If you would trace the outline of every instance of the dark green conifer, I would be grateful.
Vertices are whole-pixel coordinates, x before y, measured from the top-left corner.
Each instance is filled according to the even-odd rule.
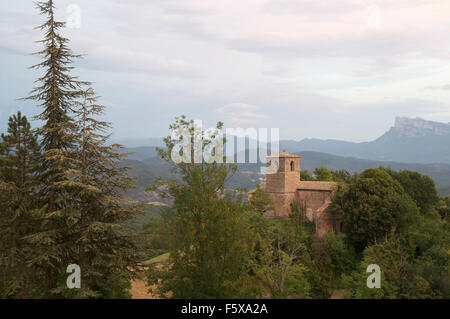
[[[82,271],[82,287],[78,295],[82,297],[112,297],[106,295],[103,286],[112,281],[123,282],[127,281],[132,275],[131,269],[135,266],[135,248],[132,243],[130,234],[124,226],[137,211],[137,205],[126,205],[127,200],[122,196],[129,188],[133,181],[128,172],[128,168],[120,165],[121,160],[128,154],[120,152],[122,145],[107,145],[110,123],[95,119],[103,113],[105,107],[97,103],[97,97],[92,89],[88,88],[84,92],[83,98],[74,110],[77,130],[77,154],[73,169],[69,171],[67,179],[77,194],[73,210],[77,212],[77,220],[74,226],[74,237],[78,263]]]
[[[0,216],[0,237],[2,238],[0,246],[0,266],[6,277],[4,283],[10,282],[10,295],[5,297],[13,297],[28,298],[30,290],[39,275],[37,269],[30,269],[29,264],[34,255],[33,245],[28,242],[27,236],[38,230],[40,214],[39,209],[39,201],[36,194],[39,188],[38,174],[40,165],[40,152],[36,136],[25,116],[19,112],[9,118],[8,133],[1,136],[0,157],[0,199],[1,203]]]
[[[71,75],[73,61],[81,56],[73,54],[68,46],[69,40],[61,35],[61,30],[66,23],[55,20],[54,11],[54,0],[36,2],[36,6],[42,15],[46,16],[46,21],[36,28],[44,32],[44,37],[40,42],[45,47],[35,54],[42,56],[42,61],[31,68],[43,70],[43,75],[36,81],[37,85],[26,99],[38,102],[43,109],[42,113],[35,118],[43,122],[43,126],[38,131],[41,138],[41,148],[43,153],[40,195],[47,208],[45,229],[33,236],[32,240],[38,247],[39,257],[34,260],[35,265],[45,269],[46,275],[46,297],[51,297],[52,289],[56,287],[59,277],[61,283],[65,273],[65,269],[70,261],[70,230],[74,222],[73,213],[70,209],[73,197],[67,184],[68,180],[67,172],[73,164],[74,158],[74,144],[76,140],[76,127],[70,111],[83,94],[82,86],[88,84]]]

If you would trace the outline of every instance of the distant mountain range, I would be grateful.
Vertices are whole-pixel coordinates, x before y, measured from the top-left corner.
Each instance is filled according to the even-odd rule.
[[[450,163],[450,123],[447,124],[423,120],[419,118],[413,119],[398,117],[395,122],[395,126],[383,135],[374,141],[358,143],[334,140],[305,139],[300,141],[280,141],[280,148],[285,149],[290,152],[307,151],[312,151],[323,152],[343,156],[348,156],[372,160],[391,161],[410,163]]]
[[[314,139],[304,139],[300,141],[288,140],[280,140],[280,148],[292,153],[304,151],[312,151],[325,153],[342,156],[381,161],[393,161],[407,163],[420,163],[424,164],[435,163],[446,163],[450,164],[450,123],[442,123],[424,120],[419,118],[411,118],[397,117],[395,121],[395,126],[374,141],[357,143],[330,139],[326,140]],[[162,139],[155,138],[145,139],[135,139],[117,140],[128,147],[135,148],[140,145],[139,149],[135,149],[138,153],[151,151],[150,146],[163,146]],[[147,157],[151,157],[149,152]]]
[[[306,139],[299,141],[292,141],[286,140],[280,141],[280,149],[303,156],[300,167],[312,171],[319,166],[325,166],[332,170],[345,169],[352,173],[381,166],[389,167],[395,170],[412,170],[431,177],[435,182],[441,195],[450,195],[450,124],[428,121],[418,118],[414,119],[398,117],[395,122],[395,126],[378,139],[370,142],[357,143],[335,140]],[[133,175],[139,178],[138,183],[138,188],[133,191],[131,197],[140,201],[159,201],[154,192],[144,192],[145,187],[151,184],[154,177],[161,176],[167,179],[171,174],[169,165],[157,158],[156,146],[162,146],[162,139],[148,139],[143,141],[150,142],[149,146],[133,147],[140,144],[138,139],[131,145],[126,144],[126,140],[122,141],[128,148],[124,151],[132,153],[123,164],[135,167]],[[259,173],[262,164],[239,164],[239,171],[228,182],[228,188],[243,187],[250,189],[260,183],[263,178]]]
[[[133,148],[145,146],[153,146],[162,147],[165,145],[163,141],[163,138],[114,138],[114,136],[111,140],[111,143],[116,144],[120,144],[130,148]]]
[[[382,166],[391,168],[397,171],[402,170],[408,170],[415,171],[428,176],[434,180],[439,191],[443,195],[450,195],[450,164],[423,164],[377,161],[347,157],[345,157],[318,152],[306,151],[294,153],[302,156],[301,163],[301,169],[312,171],[318,167],[325,166],[333,170],[344,169],[352,173],[359,172],[369,168],[374,168]],[[137,188],[130,193],[130,197],[140,202],[161,201],[154,192],[145,192],[145,187],[151,185],[155,177],[162,177],[166,179],[173,176],[170,169],[170,165],[155,156],[153,157],[145,157],[150,154],[156,154],[153,148],[138,148],[133,159],[124,160],[124,165],[133,166],[132,176],[138,177]],[[256,187],[265,177],[259,173],[262,164],[239,164],[237,173],[231,177],[226,186],[232,188],[243,187],[249,189]]]

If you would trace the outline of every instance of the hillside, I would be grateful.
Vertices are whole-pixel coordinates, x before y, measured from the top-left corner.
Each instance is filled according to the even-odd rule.
[[[407,170],[416,171],[432,178],[435,182],[441,194],[446,195],[450,194],[450,164],[420,164],[369,160],[352,157],[346,157],[317,152],[305,151],[295,153],[302,156],[301,163],[301,169],[312,171],[318,167],[325,166],[333,170],[343,169],[352,173],[359,172],[369,168],[375,168],[380,166],[389,167],[395,170]],[[153,157],[142,160],[128,160],[124,161],[124,165],[133,166],[132,175],[138,178],[137,184],[137,188],[131,191],[129,195],[133,199],[142,202],[165,202],[153,192],[146,192],[145,187],[150,186],[154,178],[160,176],[165,179],[173,177],[170,170],[170,165],[162,161],[156,157]],[[249,189],[253,188],[262,181],[263,177],[259,172],[262,164],[238,164],[239,170],[228,181],[226,186],[232,188],[243,187]],[[145,151],[141,156],[145,157]],[[135,149],[129,149],[130,152]]]
[[[125,148],[122,153],[130,153],[130,154],[127,158],[127,159],[132,160],[140,160],[140,161],[152,158],[157,156],[156,146],[151,145],[153,146],[147,146],[133,147],[127,146],[130,148]]]
[[[383,135],[373,141],[359,143],[329,139],[330,140],[310,139],[304,139],[300,141],[288,140],[280,140],[280,149],[284,149],[291,153],[303,151],[312,151],[348,157],[352,157],[377,161],[389,161],[405,163],[419,163],[423,164],[442,163],[450,164],[450,124],[429,121],[418,118],[413,119],[409,118],[397,117],[395,121],[395,125]],[[129,159],[144,160],[156,156],[155,146],[162,146],[162,139],[155,139],[144,139],[124,140],[123,142],[129,147],[133,147],[127,150],[135,153]],[[150,145],[148,146],[134,147],[136,145]]]

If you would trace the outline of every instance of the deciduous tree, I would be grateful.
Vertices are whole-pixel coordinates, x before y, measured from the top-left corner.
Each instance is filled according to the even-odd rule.
[[[396,181],[383,169],[369,169],[365,171],[348,185],[341,185],[333,200],[333,207],[344,217],[345,229],[348,239],[358,251],[362,251],[367,245],[382,242],[388,235],[400,232],[417,217],[418,209],[416,205],[409,195],[405,192],[400,184]]]
[[[168,265],[162,269],[153,268],[149,271],[148,280],[151,285],[161,280],[157,292],[164,296],[170,295],[175,298],[228,298],[240,296],[244,290],[252,286],[248,284],[248,261],[252,244],[252,234],[245,211],[245,205],[234,192],[227,192],[224,186],[227,179],[236,168],[223,163],[223,156],[209,163],[195,161],[194,148],[182,150],[186,156],[184,161],[177,163],[172,160],[172,150],[181,141],[168,136],[165,140],[167,150],[159,149],[160,157],[172,164],[174,170],[180,178],[171,180],[167,184],[159,180],[159,184],[164,184],[167,190],[164,196],[170,195],[173,199],[173,205],[164,212],[163,219],[169,234],[170,257]],[[220,145],[222,123],[218,124],[214,133],[207,135],[203,131],[199,132],[193,121],[188,121],[182,116],[170,128],[176,132],[185,132],[183,137],[191,141],[190,145],[201,143],[197,151],[203,152],[206,145]],[[221,152],[216,146],[215,152]]]

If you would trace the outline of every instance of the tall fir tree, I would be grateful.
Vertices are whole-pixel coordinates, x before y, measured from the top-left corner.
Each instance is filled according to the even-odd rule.
[[[70,74],[73,68],[72,62],[81,56],[73,54],[68,46],[69,40],[61,35],[61,30],[66,24],[55,20],[54,12],[55,8],[53,0],[36,2],[36,6],[40,13],[47,17],[46,21],[36,28],[44,32],[44,39],[38,42],[43,44],[45,48],[35,54],[42,56],[42,62],[30,68],[37,69],[43,69],[45,74],[36,81],[39,85],[32,90],[30,96],[25,99],[37,101],[43,109],[41,114],[36,118],[44,123],[39,130],[43,155],[43,171],[41,175],[41,197],[47,205],[47,217],[46,229],[39,233],[34,235],[33,240],[38,247],[39,255],[33,262],[38,266],[45,269],[46,275],[46,297],[51,298],[53,289],[58,285],[58,278],[63,276],[69,260],[71,227],[74,222],[73,211],[69,209],[72,199],[68,185],[68,171],[74,163],[74,144],[76,140],[76,126],[70,113],[76,102],[83,94],[82,86],[90,83],[80,81]]]
[[[44,43],[44,49],[36,53],[43,57],[43,61],[31,68],[45,69],[45,74],[37,80],[41,85],[34,88],[27,99],[39,102],[44,110],[37,118],[45,123],[38,133],[42,136],[43,169],[41,176],[41,198],[47,206],[45,229],[29,237],[37,248],[38,256],[32,263],[46,270],[46,297],[125,297],[135,260],[134,247],[125,226],[130,219],[138,210],[137,206],[126,206],[122,195],[130,186],[133,181],[127,173],[128,168],[120,165],[121,159],[127,155],[120,152],[121,145],[107,145],[109,135],[105,135],[109,128],[109,123],[96,120],[96,116],[102,114],[104,107],[96,103],[97,99],[94,92],[90,87],[91,82],[81,81],[70,74],[73,68],[72,62],[81,56],[72,53],[68,46],[69,41],[60,34],[66,23],[56,21],[54,15],[54,2],[50,0],[37,2],[37,7],[43,15],[47,15],[47,21],[37,28],[45,32],[44,40],[38,42]],[[76,263],[81,267],[82,281],[82,288],[75,293],[66,288],[66,266]]]
[[[129,232],[125,226],[132,216],[140,210],[138,205],[126,205],[127,200],[121,195],[129,189],[134,179],[128,175],[128,168],[120,165],[121,161],[127,154],[120,151],[123,147],[117,144],[107,145],[110,123],[95,119],[104,113],[104,106],[97,103],[97,97],[91,87],[84,91],[83,99],[79,101],[74,109],[77,129],[77,156],[72,170],[68,171],[70,182],[77,195],[73,208],[77,213],[77,222],[74,224],[78,265],[81,266],[83,287],[78,293],[78,297],[114,297],[126,295],[122,285],[134,276],[132,270],[136,265],[136,259],[135,248]],[[114,295],[109,295],[104,288],[105,285],[115,285],[117,290]]]
[[[48,199],[49,211],[54,211],[65,205],[60,201],[65,189],[57,184],[64,178],[63,172],[70,166],[71,158],[71,153],[75,139],[75,127],[73,119],[70,115],[71,108],[75,105],[77,99],[83,96],[82,86],[90,83],[80,81],[75,77],[70,75],[74,59],[80,58],[80,55],[74,55],[68,46],[69,40],[61,36],[60,29],[64,27],[65,23],[56,21],[54,17],[54,2],[50,0],[46,2],[37,2],[37,7],[42,15],[47,15],[47,21],[36,28],[44,31],[44,39],[37,42],[44,44],[44,49],[34,54],[43,56],[43,61],[31,67],[33,69],[44,69],[45,74],[36,81],[41,84],[33,89],[30,96],[25,99],[38,101],[44,110],[37,118],[45,123],[38,133],[42,136],[41,146],[44,152],[44,163],[46,170],[44,176],[48,181],[45,190],[45,195]]]
[[[42,213],[39,209],[39,200],[37,194],[39,186],[38,175],[40,164],[40,151],[36,136],[25,116],[19,112],[9,118],[8,133],[1,136],[0,157],[0,199],[2,203],[0,214],[0,236],[2,240],[0,247],[0,266],[6,277],[4,283],[11,282],[9,297],[31,298],[30,291],[38,281],[39,275],[38,270],[29,268],[29,262],[35,257],[33,247],[27,240],[27,236],[39,230],[39,219]]]

